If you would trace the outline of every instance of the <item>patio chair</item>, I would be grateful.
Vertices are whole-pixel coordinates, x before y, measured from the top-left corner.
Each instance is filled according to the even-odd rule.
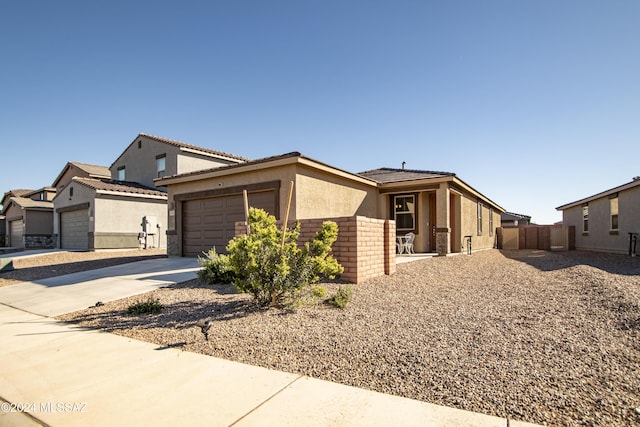
[[[405,239],[403,239],[402,246],[402,250],[400,253],[404,252],[410,254],[416,253],[414,251],[414,246],[415,234],[411,232],[410,232],[405,235]]]

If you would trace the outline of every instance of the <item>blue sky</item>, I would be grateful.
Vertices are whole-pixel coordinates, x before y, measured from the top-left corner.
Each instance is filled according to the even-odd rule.
[[[550,223],[562,219],[555,207],[630,181],[640,173],[640,2],[636,0],[375,1],[317,0],[135,2],[39,1],[4,1],[0,7],[0,193],[15,188],[39,188],[51,184],[68,160],[109,166],[139,132],[149,133],[252,158],[258,158],[294,151],[352,172],[407,164],[407,168],[452,172],[509,211],[531,215],[536,223]]]

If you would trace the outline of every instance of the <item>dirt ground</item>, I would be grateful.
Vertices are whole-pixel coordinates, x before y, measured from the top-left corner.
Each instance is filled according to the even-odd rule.
[[[462,256],[440,257],[399,265],[395,275],[376,278],[356,287],[352,302],[342,310],[320,303],[291,311],[256,308],[247,294],[238,294],[231,285],[206,285],[199,279],[63,316],[62,320],[172,347],[435,403],[514,419],[550,425],[626,426],[640,423],[640,258],[583,252],[504,251],[492,250]],[[127,306],[150,297],[158,299],[165,309],[158,315],[127,316]],[[197,325],[207,319],[213,322],[207,340]],[[325,283],[330,296],[339,284]]]

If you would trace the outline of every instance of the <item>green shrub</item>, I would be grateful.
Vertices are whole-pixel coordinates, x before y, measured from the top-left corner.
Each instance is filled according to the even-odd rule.
[[[311,293],[315,298],[322,299],[326,297],[327,295],[327,288],[321,285],[314,285],[312,286],[311,287]]]
[[[157,314],[161,312],[164,307],[159,301],[159,299],[154,299],[150,297],[145,301],[141,301],[130,305],[127,309],[127,313],[132,315],[151,314]]]
[[[227,284],[233,282],[235,276],[231,268],[228,257],[225,255],[216,253],[215,247],[204,253],[204,257],[198,257],[198,263],[204,268],[198,271],[198,277],[209,284],[218,284],[222,283]]]
[[[253,294],[254,298],[259,305],[276,305],[284,301],[299,298],[301,289],[318,280],[320,275],[332,278],[343,272],[343,267],[329,254],[338,234],[337,224],[329,221],[325,222],[312,241],[300,248],[297,243],[300,226],[298,222],[292,230],[287,230],[284,236],[284,246],[282,232],[276,225],[275,217],[267,214],[264,210],[251,208],[248,216],[249,234],[237,236],[229,242],[227,248],[229,265],[235,276],[233,283],[239,291]]]
[[[335,295],[328,300],[328,303],[335,306],[339,308],[345,308],[350,301],[353,295],[353,289],[350,285],[346,285],[338,288]]]

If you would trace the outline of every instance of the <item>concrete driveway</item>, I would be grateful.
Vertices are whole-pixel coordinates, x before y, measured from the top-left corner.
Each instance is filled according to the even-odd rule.
[[[161,258],[130,263],[109,267],[13,285],[0,288],[0,303],[18,309],[43,316],[51,317],[87,308],[99,301],[105,302],[143,293],[161,287],[195,278],[199,267],[196,258]]]

